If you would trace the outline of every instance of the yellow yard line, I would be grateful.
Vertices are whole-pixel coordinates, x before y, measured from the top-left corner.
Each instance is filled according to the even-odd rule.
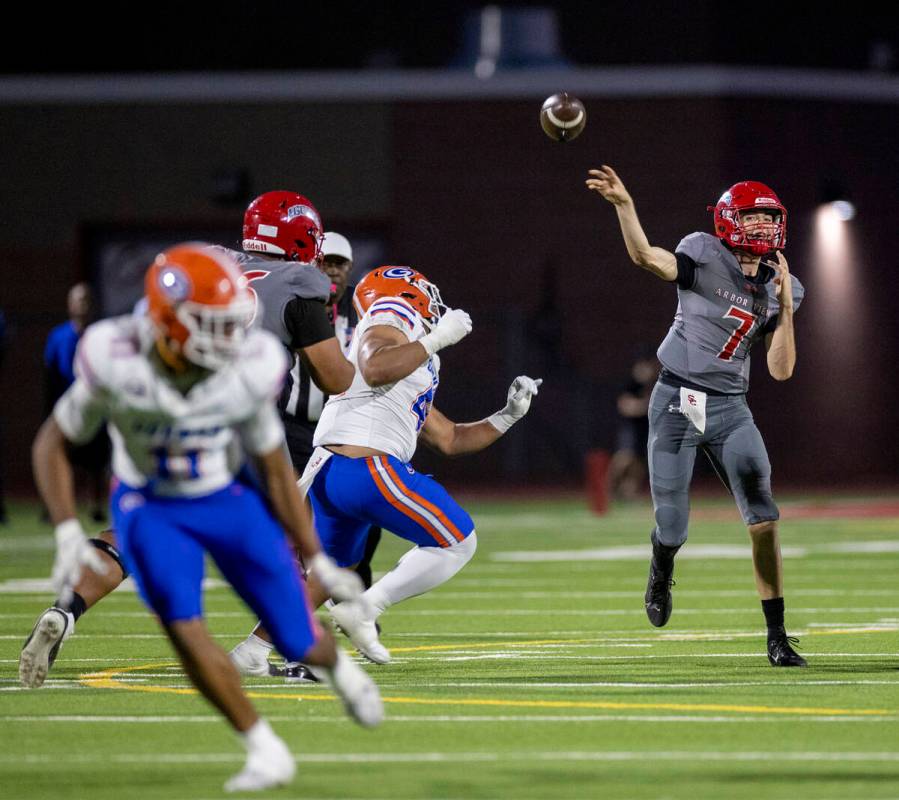
[[[679,711],[707,711],[745,713],[785,714],[819,716],[883,716],[894,712],[880,709],[850,709],[819,707],[778,707],[726,704],[648,703],[593,701],[509,700],[504,699],[383,697],[385,704],[405,705],[487,707],[501,708],[544,709],[658,710]],[[197,694],[196,689],[128,684],[116,680],[116,676],[125,673],[174,666],[176,662],[166,662],[110,669],[81,675],[79,679],[84,685],[94,688],[120,689],[135,692],[187,695]],[[335,697],[329,694],[277,693],[247,691],[249,698],[321,701],[333,701]]]

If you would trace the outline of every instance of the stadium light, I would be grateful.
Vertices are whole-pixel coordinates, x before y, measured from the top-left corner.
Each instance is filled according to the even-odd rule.
[[[851,221],[856,215],[856,207],[849,198],[849,194],[842,182],[832,178],[827,178],[822,182],[820,193],[821,207],[828,208],[833,212],[830,216],[832,224]]]

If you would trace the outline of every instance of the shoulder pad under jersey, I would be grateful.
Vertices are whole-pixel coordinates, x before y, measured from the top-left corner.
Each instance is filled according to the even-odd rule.
[[[366,313],[371,325],[378,325],[383,324],[398,328],[412,338],[414,333],[422,327],[422,325],[417,313],[408,302],[398,297],[382,297],[373,302]]]
[[[76,351],[74,367],[75,375],[93,388],[108,388],[112,382],[115,359],[132,356],[140,351],[139,320],[129,315],[101,321],[88,326],[80,340]]]
[[[287,372],[290,367],[288,356],[282,344],[273,334],[261,329],[251,329],[241,347],[237,363],[237,368],[243,383],[254,398],[261,399],[275,399],[281,392]]]
[[[676,253],[685,254],[697,264],[703,263],[703,256],[706,250],[707,244],[709,239],[713,238],[708,234],[697,232],[688,235],[681,240],[676,249]]]

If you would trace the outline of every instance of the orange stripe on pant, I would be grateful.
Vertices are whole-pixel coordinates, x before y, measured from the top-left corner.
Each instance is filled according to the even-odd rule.
[[[402,483],[399,477],[390,464],[384,459],[383,465],[395,483],[402,493],[435,515],[440,521],[450,532],[456,540],[460,542],[464,540],[465,536],[459,530],[446,516],[441,509],[414,492]]]
[[[374,457],[366,457],[366,462],[372,478],[383,497],[397,510],[417,523],[433,537],[440,547],[449,547],[450,544],[429,521],[414,510],[409,508],[399,501],[390,491],[379,474],[374,464]]]

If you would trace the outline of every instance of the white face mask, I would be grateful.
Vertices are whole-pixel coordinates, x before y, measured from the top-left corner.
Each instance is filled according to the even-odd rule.
[[[214,306],[188,301],[179,305],[175,312],[178,319],[190,333],[183,347],[183,356],[193,363],[210,370],[220,369],[234,359],[246,335],[247,328],[253,318],[254,306],[252,299],[247,293],[241,293],[227,306]]]

